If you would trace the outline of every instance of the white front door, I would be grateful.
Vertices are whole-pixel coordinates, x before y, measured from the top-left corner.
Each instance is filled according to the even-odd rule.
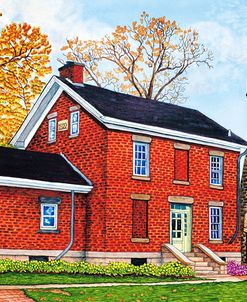
[[[171,205],[170,218],[170,243],[183,252],[190,252],[191,250],[191,216],[192,218],[191,211],[191,206],[189,205],[172,203]]]

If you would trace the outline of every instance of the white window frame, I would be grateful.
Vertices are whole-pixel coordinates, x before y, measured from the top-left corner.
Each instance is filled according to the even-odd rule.
[[[42,203],[40,204],[41,208],[40,225],[40,229],[43,230],[57,230],[57,225],[58,209],[58,204],[54,203]],[[44,206],[48,206],[48,207],[50,206],[54,207],[54,226],[44,226],[43,222],[43,218],[47,215],[44,215]]]
[[[48,124],[48,141],[51,142],[56,141],[56,137],[57,125],[57,119],[55,118],[51,118],[53,119],[49,119]],[[55,122],[55,138],[51,139],[51,124],[54,120]]]
[[[70,113],[70,135],[73,136],[77,136],[79,133],[79,129],[80,115],[80,111],[74,111]],[[72,123],[73,117],[74,114],[78,114],[78,121],[76,122],[78,125],[78,132],[76,133],[72,133],[72,127],[74,123]]]
[[[222,216],[222,207],[212,206],[210,206],[209,209],[209,237],[210,241],[217,241],[222,240],[222,229],[223,225]],[[210,233],[214,230],[212,230],[211,215],[211,209],[218,209],[219,211],[219,224],[218,222],[219,228],[219,237],[217,238],[212,238],[212,233]]]
[[[150,163],[150,145],[151,144],[142,142],[136,141],[134,142],[133,143],[133,174],[134,176],[138,176],[149,177]],[[145,145],[146,151],[145,150],[146,158],[146,164],[145,166],[146,174],[138,174],[137,175],[135,167],[136,169],[135,160],[136,160],[135,155],[135,149],[136,145]]]
[[[220,156],[212,155],[210,157],[210,185],[218,186],[222,186],[223,184],[223,169],[224,161],[224,157]],[[212,169],[212,159],[214,158],[218,158],[220,159],[219,164],[219,169],[215,170]],[[212,180],[212,172],[217,173],[219,173],[219,183],[214,183]]]

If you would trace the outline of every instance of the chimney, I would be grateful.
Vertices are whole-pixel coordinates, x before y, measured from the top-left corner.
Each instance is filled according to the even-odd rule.
[[[58,69],[60,74],[60,77],[66,78],[70,80],[74,83],[78,83],[82,84],[84,79],[83,78],[84,64],[82,63],[70,61],[67,61],[66,64]]]

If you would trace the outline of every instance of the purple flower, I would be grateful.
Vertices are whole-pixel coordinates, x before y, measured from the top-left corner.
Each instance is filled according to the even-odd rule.
[[[227,273],[231,275],[241,276],[246,275],[247,275],[247,265],[242,265],[240,264],[235,261],[230,261],[229,263],[228,261],[227,268]]]

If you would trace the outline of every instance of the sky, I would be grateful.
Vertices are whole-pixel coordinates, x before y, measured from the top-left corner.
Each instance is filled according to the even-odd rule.
[[[61,65],[56,58],[62,57],[60,49],[66,42],[66,38],[72,38],[78,35],[80,39],[94,39],[101,38],[106,34],[112,32],[117,25],[126,25],[139,18],[140,14],[144,11],[148,12],[150,16],[159,17],[163,16],[176,21],[179,26],[183,28],[191,27],[199,32],[200,41],[214,53],[213,68],[209,69],[203,66],[190,70],[187,75],[189,83],[186,89],[187,102],[182,105],[199,110],[225,127],[247,140],[247,99],[246,95],[247,89],[247,0],[134,0],[90,0],[0,0],[0,11],[4,14],[0,19],[0,28],[11,22],[27,22],[33,25],[40,26],[42,32],[47,34],[53,48],[51,59],[54,74],[58,74],[57,70]]]

